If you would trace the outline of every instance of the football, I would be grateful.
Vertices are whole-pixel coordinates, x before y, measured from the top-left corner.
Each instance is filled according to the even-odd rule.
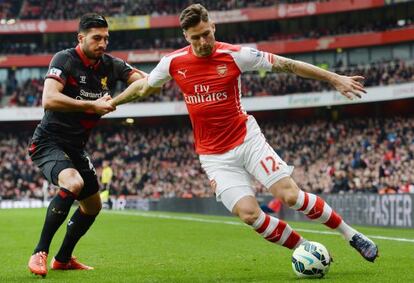
[[[293,253],[292,258],[292,267],[295,273],[298,277],[307,278],[320,278],[324,276],[328,273],[332,259],[328,251],[325,246],[320,243],[307,241],[299,246]]]

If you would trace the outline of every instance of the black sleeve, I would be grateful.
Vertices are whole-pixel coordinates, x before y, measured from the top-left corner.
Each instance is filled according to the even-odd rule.
[[[49,65],[49,68],[45,78],[52,78],[60,82],[64,85],[65,85],[67,77],[68,77],[70,67],[70,63],[71,61],[68,52],[64,51],[60,51],[54,55]]]
[[[139,71],[133,67],[129,64],[122,60],[118,58],[113,58],[113,64],[115,76],[117,79],[127,83],[128,80],[132,73],[137,72]]]

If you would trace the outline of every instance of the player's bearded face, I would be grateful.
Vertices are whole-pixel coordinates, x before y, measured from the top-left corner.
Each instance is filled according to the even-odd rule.
[[[185,38],[191,45],[194,52],[196,56],[203,57],[211,55],[213,51],[215,42],[215,35],[214,37],[215,30],[215,25],[211,21],[205,22],[201,21],[197,26],[189,28],[188,30],[184,31]]]
[[[92,28],[86,33],[81,33],[78,37],[80,43],[83,51],[88,58],[93,59],[98,59],[103,55],[106,50],[109,40],[109,33],[107,28]]]

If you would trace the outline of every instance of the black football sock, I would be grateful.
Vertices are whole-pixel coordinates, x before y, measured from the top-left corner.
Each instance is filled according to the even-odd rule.
[[[58,262],[64,262],[64,263],[69,261],[72,255],[72,253],[76,245],[79,240],[88,230],[93,223],[97,215],[88,215],[81,212],[80,208],[78,208],[73,215],[69,221],[67,225],[67,231],[64,239],[60,249],[55,258]]]
[[[34,253],[41,251],[48,253],[51,242],[53,237],[58,229],[65,220],[76,197],[76,195],[64,188],[60,188],[58,194],[53,198],[48,207],[45,220],[41,234],[41,236],[38,244],[34,251]]]

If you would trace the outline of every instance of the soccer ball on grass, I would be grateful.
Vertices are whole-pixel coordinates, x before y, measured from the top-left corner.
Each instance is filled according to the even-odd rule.
[[[330,266],[332,260],[330,255],[325,246],[317,242],[313,242],[307,241],[299,246],[293,253],[292,258],[292,267],[295,273],[298,277],[307,278],[320,278],[324,276],[328,273]]]

